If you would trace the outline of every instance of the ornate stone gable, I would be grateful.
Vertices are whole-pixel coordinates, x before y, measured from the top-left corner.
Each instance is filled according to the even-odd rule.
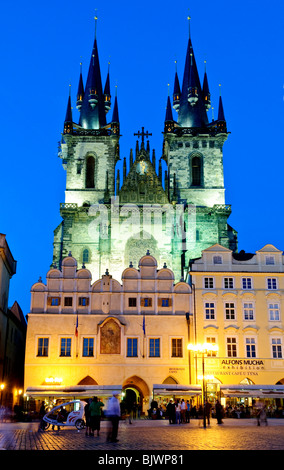
[[[124,204],[127,203],[131,203],[139,205],[144,204],[165,204],[169,203],[166,193],[163,188],[162,184],[149,157],[148,152],[142,147],[133,163],[127,176],[119,192],[120,203]]]

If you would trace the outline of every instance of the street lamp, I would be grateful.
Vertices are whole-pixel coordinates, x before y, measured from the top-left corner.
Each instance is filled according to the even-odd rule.
[[[206,427],[206,423],[205,404],[205,395],[206,391],[205,382],[206,379],[205,374],[205,364],[204,357],[209,353],[218,351],[218,346],[215,344],[209,343],[205,343],[203,344],[188,344],[187,349],[197,354],[201,354],[202,360],[202,369],[203,391],[203,425],[205,429]]]

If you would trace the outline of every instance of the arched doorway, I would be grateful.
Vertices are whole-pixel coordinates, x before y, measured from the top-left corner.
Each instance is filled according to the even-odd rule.
[[[134,405],[134,409],[136,413],[137,417],[141,415],[146,413],[149,406],[150,391],[148,386],[144,380],[137,376],[132,376],[124,381],[123,386],[123,394],[122,392],[123,400],[122,399],[124,407],[130,407]]]

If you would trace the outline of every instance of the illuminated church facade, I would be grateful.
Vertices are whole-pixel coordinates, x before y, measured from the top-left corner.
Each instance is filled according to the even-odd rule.
[[[203,249],[216,243],[237,251],[237,232],[227,223],[232,209],[225,203],[223,167],[223,147],[228,135],[222,100],[220,95],[218,118],[210,122],[208,114],[211,104],[207,75],[205,70],[202,86],[200,81],[190,36],[188,41],[182,87],[176,72],[174,81],[173,104],[168,96],[165,119],[162,124],[163,136],[163,153],[158,158],[154,149],[150,151],[149,133],[143,130],[133,134],[137,136],[135,151],[131,148],[129,162],[123,161],[123,176],[116,168],[120,155],[120,127],[117,92],[113,100],[111,95],[109,72],[103,87],[100,68],[97,39],[95,35],[88,73],[85,86],[81,69],[76,100],[79,117],[79,124],[73,123],[72,100],[69,96],[59,154],[66,173],[65,201],[60,204],[61,223],[54,232],[54,264],[60,268],[63,259],[70,251],[80,265],[85,265],[92,273],[94,279],[99,278],[107,267],[114,277],[120,278],[123,270],[131,263],[137,267],[141,257],[149,250],[160,266],[165,263],[173,269],[176,279],[187,278],[190,259],[200,256]],[[114,100],[111,120],[107,124],[107,115],[110,111]],[[162,174],[162,159],[166,164],[167,170]],[[172,104],[177,114],[177,120],[173,116]]]
[[[153,397],[193,397],[202,393],[198,375],[200,363],[187,348],[188,343],[210,341],[220,345],[219,359],[237,351],[229,347],[231,338],[240,346],[238,354],[245,355],[245,336],[263,346],[269,328],[272,361],[266,363],[266,373],[255,378],[255,383],[275,384],[281,381],[282,356],[274,357],[274,346],[284,341],[284,329],[278,315],[283,301],[283,254],[273,247],[263,248],[268,257],[278,261],[272,268],[255,257],[252,263],[237,253],[237,232],[227,223],[232,209],[224,202],[223,147],[228,135],[222,100],[220,95],[217,120],[209,121],[208,114],[211,103],[206,71],[201,86],[190,35],[188,41],[182,86],[176,72],[172,100],[168,95],[163,131],[163,150],[158,163],[155,150],[150,150],[149,133],[144,130],[134,133],[138,138],[135,149],[131,149],[128,169],[124,158],[122,176],[115,168],[120,159],[120,126],[117,94],[111,98],[109,73],[103,87],[100,69],[96,34],[85,86],[81,70],[76,102],[79,113],[78,124],[73,121],[72,99],[69,95],[59,154],[66,172],[65,201],[60,204],[61,223],[54,231],[53,263],[48,272],[46,283],[40,279],[31,288],[31,309],[28,318],[25,371],[25,388],[27,395],[36,399],[98,396],[105,397],[114,390],[131,391],[145,413]],[[211,356],[208,364],[214,373],[214,387],[225,379],[225,383],[235,384],[234,355],[229,360],[232,374],[223,375],[215,367],[217,357]],[[267,307],[273,320],[268,324],[262,294],[256,297],[256,291],[262,291],[267,278],[279,278],[278,289],[267,289]],[[254,290],[242,288],[242,271],[253,281],[257,262],[257,272],[264,272],[262,282],[254,281]],[[223,277],[236,279],[234,286],[222,287]],[[229,305],[229,318],[224,322],[222,305]],[[247,321],[242,310],[253,310],[254,316]],[[203,283],[210,278],[216,278],[216,286]],[[226,263],[213,263],[212,255]],[[113,102],[112,118],[106,123]],[[167,169],[162,176],[162,159]],[[248,376],[238,378],[249,383]],[[241,308],[245,303],[254,307]]]

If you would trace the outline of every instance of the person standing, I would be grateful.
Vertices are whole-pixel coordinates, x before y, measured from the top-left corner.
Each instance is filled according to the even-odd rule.
[[[92,401],[92,399],[89,399],[87,403],[84,408],[85,415],[86,427],[86,436],[91,435],[92,435],[91,423],[90,412],[90,405]]]
[[[178,400],[177,398],[175,407],[176,417],[176,424],[181,424],[181,405],[179,399]]]
[[[205,407],[205,417],[207,420],[208,425],[210,425],[210,418],[212,405],[207,401],[206,400]]]
[[[215,405],[215,409],[216,413],[217,424],[223,424],[223,419],[222,421],[223,415],[223,407],[219,401],[220,400],[217,400]]]
[[[186,423],[189,423],[190,421],[190,404],[189,400],[187,400],[186,407]]]
[[[99,401],[97,397],[94,397],[91,403],[89,408],[90,416],[90,424],[92,431],[93,432],[89,435],[92,435],[93,437],[95,429],[97,432],[97,436],[99,436],[100,428],[101,414],[101,410],[104,405],[104,403],[100,401]]]
[[[167,413],[169,421],[169,424],[174,424],[175,422],[175,406],[172,399],[171,398],[167,406]]]
[[[118,441],[117,437],[118,433],[119,420],[121,415],[120,404],[118,398],[118,394],[113,392],[113,396],[108,400],[107,415],[110,420],[111,426],[111,427],[108,432],[107,440],[111,441],[112,442],[118,442]]]
[[[185,418],[186,410],[186,405],[184,399],[182,399],[181,404],[181,422],[184,423],[186,422]]]

